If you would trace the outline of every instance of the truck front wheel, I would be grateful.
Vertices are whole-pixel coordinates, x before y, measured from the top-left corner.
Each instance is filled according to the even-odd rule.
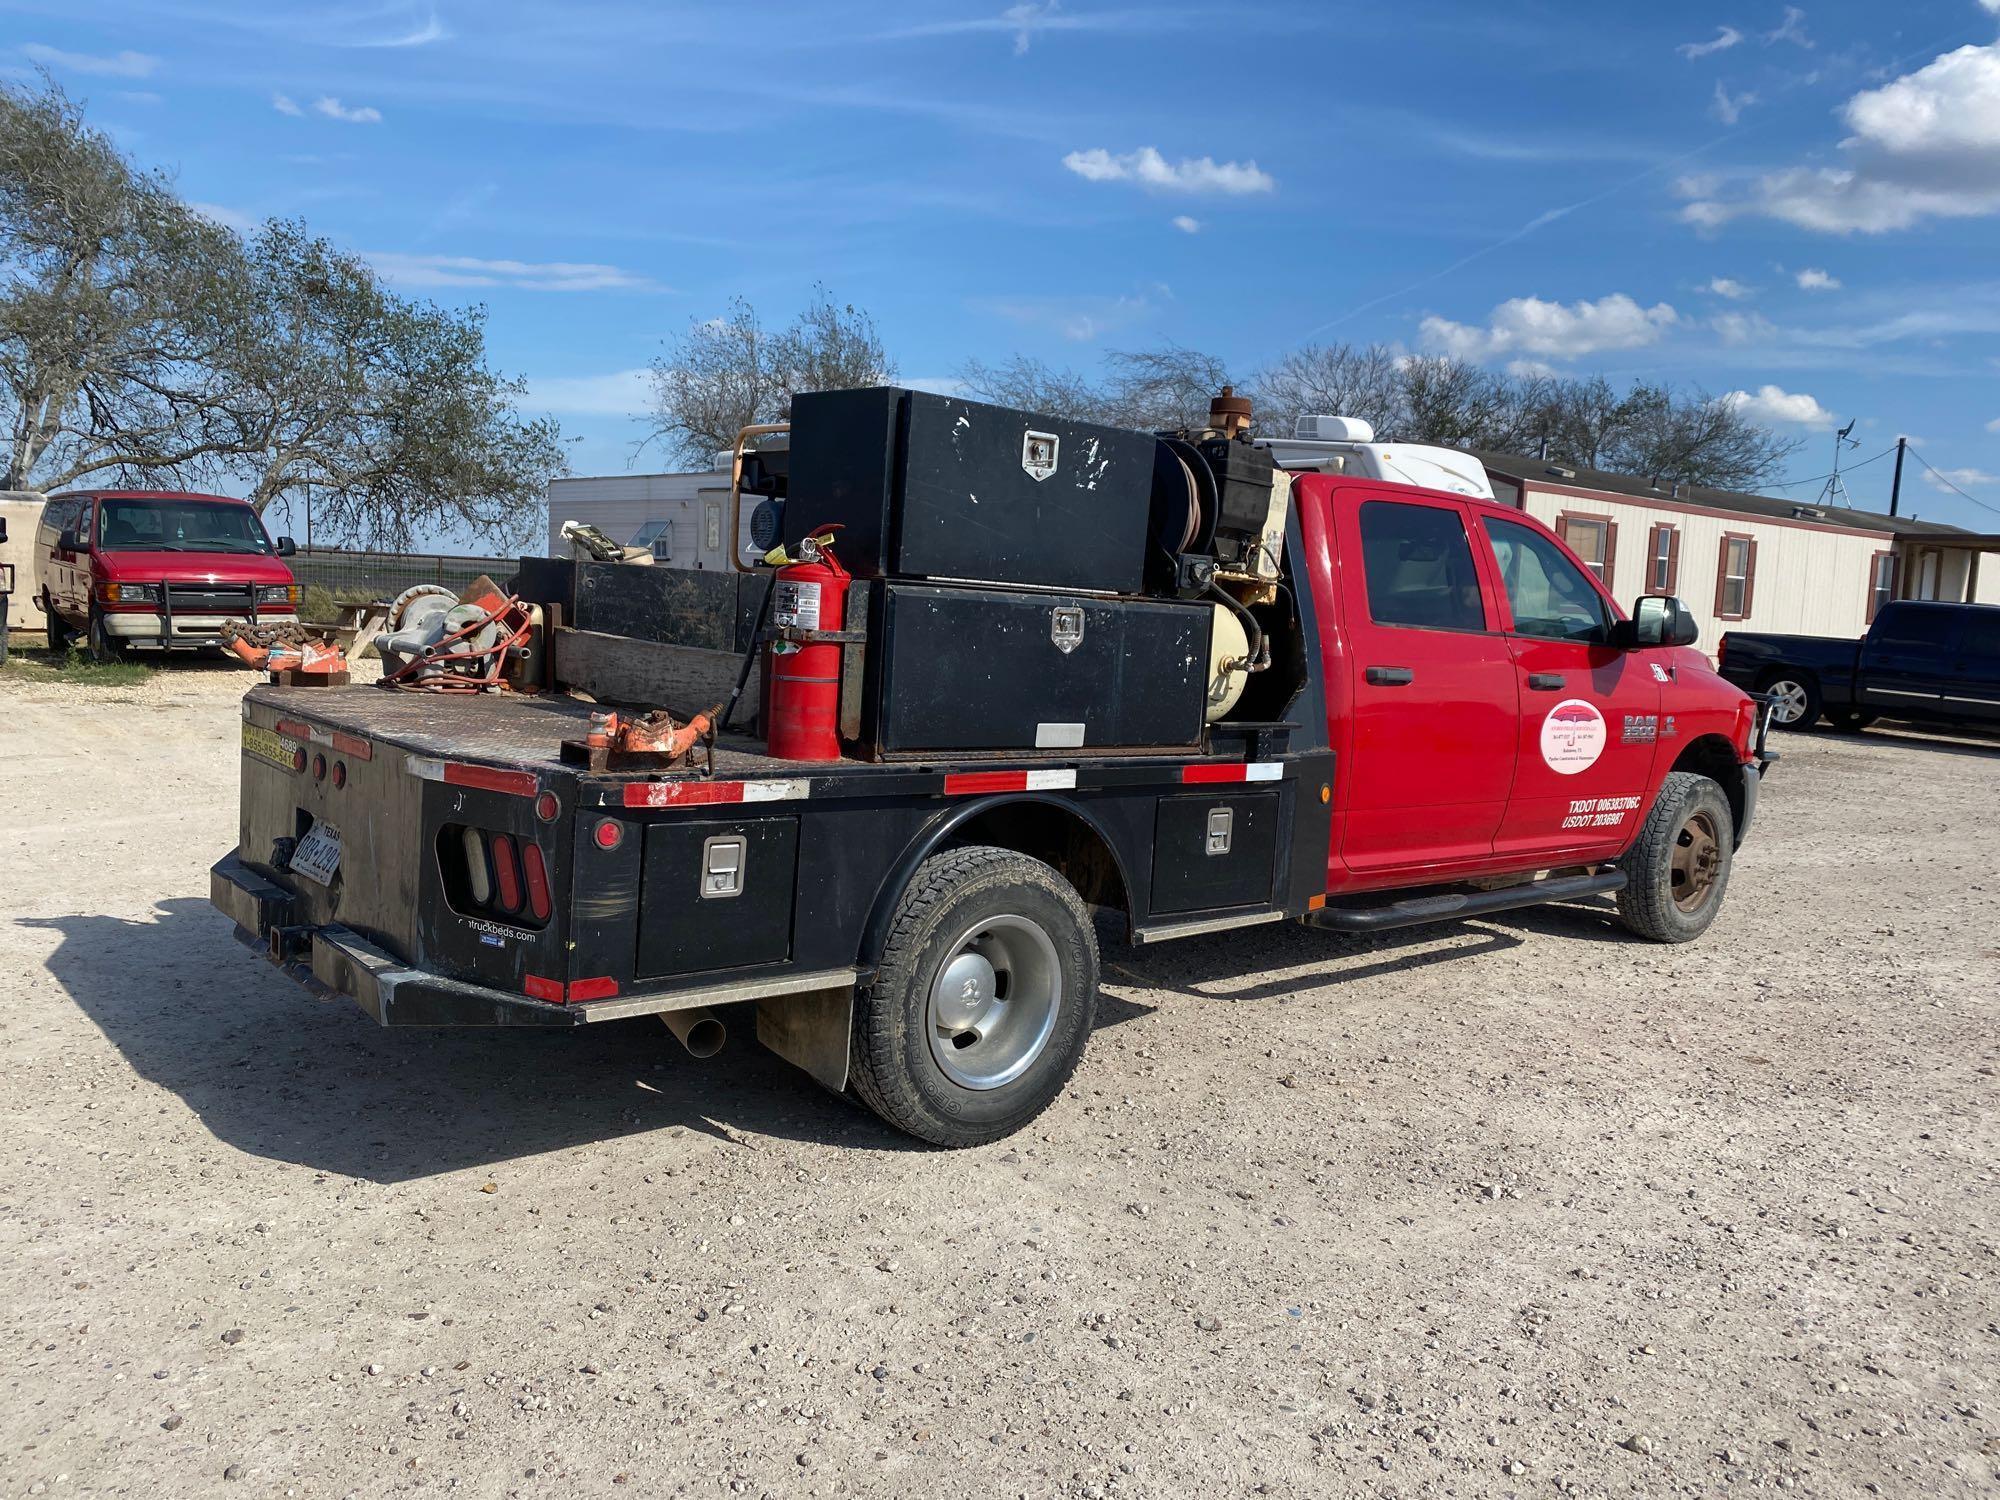
[[[1619,918],[1630,931],[1657,942],[1682,943],[1698,938],[1712,923],[1722,902],[1731,869],[1735,839],[1732,810],[1723,789],[1712,779],[1691,772],[1669,773],[1635,843],[1619,865],[1628,875],[1628,885],[1618,895]]]
[[[962,1147],[990,1142],[1020,1129],[1057,1097],[1073,1073],[1092,1028],[1098,985],[1098,953],[1088,910],[1071,886],[1047,864],[1010,850],[970,845],[936,854],[919,866],[894,915],[875,980],[855,997],[851,1086],[863,1103],[895,1127],[937,1146]]]

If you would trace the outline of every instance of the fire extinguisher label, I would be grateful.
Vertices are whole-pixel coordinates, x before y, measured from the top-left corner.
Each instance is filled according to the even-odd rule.
[[[774,585],[777,591],[773,606],[773,618],[777,624],[815,631],[820,627],[822,585],[811,582],[779,581]]]

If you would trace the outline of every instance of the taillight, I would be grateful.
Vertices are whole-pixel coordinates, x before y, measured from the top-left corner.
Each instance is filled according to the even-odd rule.
[[[303,748],[298,748],[293,752],[292,765],[295,773],[303,773],[307,766],[307,754]]]
[[[493,886],[483,841],[479,830],[466,826],[461,835],[469,893],[476,905],[486,906],[492,899]]]
[[[537,920],[546,921],[551,913],[550,889],[542,851],[538,844],[529,843],[522,845],[521,854],[528,905],[532,914]]]
[[[613,850],[619,847],[624,837],[623,827],[617,820],[606,818],[599,821],[594,830],[594,839],[599,848],[606,850]]]
[[[553,792],[544,790],[536,798],[535,809],[538,819],[545,823],[553,823],[560,814],[560,802]]]
[[[327,760],[323,754],[316,754],[313,759],[313,776],[315,780],[324,780],[327,770]]]
[[[513,838],[505,834],[493,834],[490,840],[495,881],[497,886],[498,904],[502,911],[510,914],[520,911],[522,903],[521,875]]]

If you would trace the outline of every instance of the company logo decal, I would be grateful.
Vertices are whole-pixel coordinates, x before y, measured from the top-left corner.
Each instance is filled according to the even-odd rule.
[[[1539,746],[1545,763],[1559,775],[1575,775],[1589,769],[1600,757],[1608,739],[1606,720],[1602,713],[1587,700],[1567,699],[1555,705],[1543,720]]]

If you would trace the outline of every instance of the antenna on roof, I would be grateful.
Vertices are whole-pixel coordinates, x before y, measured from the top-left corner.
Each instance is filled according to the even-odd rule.
[[[1852,501],[1840,472],[1841,461],[1844,452],[1860,447],[1859,441],[1850,437],[1858,422],[1856,417],[1837,431],[1834,437],[1834,450],[1833,467],[1820,493],[1817,503],[1852,509]]]

